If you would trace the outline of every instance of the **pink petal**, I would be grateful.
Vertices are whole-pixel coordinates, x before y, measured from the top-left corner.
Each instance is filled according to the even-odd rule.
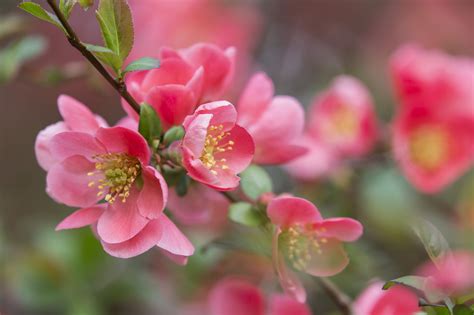
[[[118,126],[130,129],[134,131],[137,131],[138,129],[138,122],[132,118],[128,116],[125,116],[117,122],[115,126]]]
[[[325,243],[319,241],[320,248],[318,249],[310,246],[310,260],[302,271],[317,277],[325,277],[332,276],[341,272],[348,265],[349,261],[348,257],[340,241],[333,239],[327,239]]]
[[[103,144],[95,139],[92,135],[86,133],[69,131],[60,133],[54,136],[51,140],[50,150],[54,158],[58,160],[63,160],[69,157],[76,155],[80,155],[92,161],[92,157],[98,154],[105,153],[105,148]]]
[[[350,218],[332,218],[330,219],[326,219],[322,221],[315,224],[315,228],[319,231],[317,235],[321,237],[334,238],[341,241],[350,242],[356,241],[359,237],[360,238],[363,232],[363,228],[362,224],[358,221]]]
[[[302,198],[292,197],[279,197],[272,200],[267,207],[267,213],[271,221],[275,224],[284,228],[294,224],[303,223],[310,223],[322,220],[322,218],[316,206],[310,202]]]
[[[382,295],[377,301],[369,314],[370,315],[376,315],[381,314],[388,315],[411,314],[415,314],[420,311],[418,304],[418,298],[415,294],[405,287],[400,286],[396,286],[391,288]]]
[[[353,310],[355,314],[353,315],[370,315],[372,310],[377,302],[386,292],[382,288],[384,283],[378,280],[377,282],[370,284],[357,298],[353,304]]]
[[[305,304],[297,301],[291,297],[281,294],[273,294],[270,299],[269,304],[269,310],[268,315],[311,315],[311,312],[308,306]]]
[[[106,205],[97,205],[92,207],[79,209],[61,221],[56,227],[56,231],[67,229],[72,229],[79,228],[90,225],[96,222],[105,210]]]
[[[46,171],[54,165],[58,161],[52,154],[50,148],[50,142],[53,137],[57,134],[62,132],[69,131],[65,123],[61,121],[51,125],[40,131],[37,136],[35,143],[35,152],[36,158],[40,166]]]
[[[167,250],[161,249],[161,252],[170,259],[170,260],[179,265],[184,266],[187,264],[189,256],[177,255],[173,254]]]
[[[182,144],[183,148],[189,151],[193,159],[199,158],[204,148],[204,145],[210,120],[212,119],[212,115],[208,114],[196,115],[192,120],[188,120],[185,126],[186,133],[183,139]]]
[[[132,238],[126,241],[120,243],[110,244],[102,241],[102,245],[105,251],[112,256],[120,258],[127,258],[134,257],[143,253],[154,247],[160,238],[162,234],[161,225],[157,220],[151,220],[139,233]]]
[[[238,278],[228,278],[220,281],[218,284],[214,286],[209,296],[209,303],[210,315],[264,315],[265,311],[264,298],[259,289],[250,283]]]
[[[94,204],[102,198],[97,196],[97,190],[93,187],[89,187],[88,185],[94,178],[86,174],[95,170],[95,164],[90,162],[84,157],[76,155],[68,158],[52,166],[47,175],[47,192],[55,201],[74,207],[88,207]]]
[[[269,77],[263,72],[259,72],[252,76],[242,94],[238,103],[238,123],[243,126],[247,127],[256,122],[269,106],[274,94],[274,88],[273,83]]]
[[[176,226],[166,215],[162,214],[158,220],[160,222],[161,228],[163,232],[161,237],[156,245],[161,248],[171,253],[176,255],[187,256],[191,256],[194,252],[194,247],[186,237],[181,232]]]
[[[98,130],[96,135],[97,139],[103,143],[109,153],[125,153],[131,156],[138,158],[142,164],[147,165],[150,158],[150,150],[144,138],[139,133],[123,127],[112,127],[110,128],[101,128]]]
[[[94,134],[100,126],[97,120],[95,115],[83,104],[75,99],[66,95],[61,95],[58,99],[58,107],[62,117],[67,126],[73,131],[86,132],[84,133]]]
[[[225,142],[229,141],[233,141],[234,143],[231,150],[226,151],[221,153],[216,153],[214,157],[218,160],[225,158],[226,160],[225,164],[235,173],[239,173],[246,169],[250,164],[252,160],[255,148],[253,140],[250,134],[243,128],[238,125],[236,125],[229,131],[230,135],[221,140]]]
[[[125,203],[120,200],[116,200],[113,204],[109,204],[107,209],[99,219],[98,221],[97,230],[98,234],[102,241],[112,244],[121,243],[131,239],[141,231],[148,224],[149,220],[140,215],[137,205],[138,191],[134,188]]]
[[[212,119],[210,123],[212,125],[223,125],[224,130],[230,130],[235,124],[237,117],[237,113],[235,107],[230,103],[226,101],[216,101],[201,105],[197,108],[192,116],[188,116],[185,120],[183,125],[185,129],[194,118],[195,116],[205,114],[212,114]]]
[[[171,84],[176,84],[185,85],[193,76],[195,72],[191,66],[180,58],[168,58],[161,61],[160,68],[147,71],[147,73],[141,85],[141,90],[148,91],[157,86],[161,86]]]
[[[264,164],[268,165],[281,164],[288,163],[299,158],[304,156],[305,154],[309,152],[308,148],[303,146],[291,144],[283,144],[277,145],[263,144],[265,145],[256,146],[255,153],[253,161],[257,164]]]
[[[140,213],[143,217],[150,219],[155,219],[160,217],[167,202],[168,192],[168,187],[166,182],[160,173],[154,168],[150,166],[147,166],[142,169],[142,177],[144,182],[137,201],[137,205]]]

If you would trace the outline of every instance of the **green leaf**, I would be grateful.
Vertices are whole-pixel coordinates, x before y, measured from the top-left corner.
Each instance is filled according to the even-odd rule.
[[[163,141],[166,145],[170,144],[175,141],[181,140],[184,136],[185,132],[183,127],[181,126],[173,126],[164,134]]]
[[[97,11],[96,12],[96,17],[100,25],[102,36],[106,47],[113,51],[117,55],[120,57],[121,65],[132,49],[134,37],[133,30],[133,25],[131,12],[126,0],[101,0]]]
[[[241,188],[245,195],[251,199],[256,200],[264,193],[272,191],[272,184],[271,179],[266,171],[262,168],[256,165],[251,165],[240,175],[241,179]]]
[[[66,18],[67,19],[69,18],[71,13],[74,6],[77,2],[77,0],[60,0],[60,5],[59,3],[60,10]]]
[[[84,10],[86,10],[91,6],[93,5],[94,1],[92,0],[77,0],[77,1]]]
[[[0,52],[0,82],[4,82],[9,80],[16,75],[22,65],[26,62],[38,56],[45,51],[47,45],[45,40],[41,37],[37,36],[29,36],[15,42],[1,51]]]
[[[229,208],[229,218],[233,221],[240,224],[247,226],[260,226],[263,222],[261,214],[253,208],[252,204],[245,202],[238,202],[232,204]]]
[[[474,313],[474,311],[472,310],[467,306],[463,304],[459,304],[454,306],[453,313],[455,315],[473,315]]]
[[[160,64],[160,60],[154,58],[148,57],[143,57],[128,64],[124,71],[124,73],[130,72],[132,71],[149,70],[157,68],[159,68]]]
[[[150,146],[152,145],[154,140],[160,138],[162,131],[161,122],[154,109],[150,105],[143,103],[140,107],[139,129],[139,133],[145,138]]]
[[[419,220],[417,224],[413,228],[414,231],[423,244],[430,258],[437,267],[443,258],[450,253],[449,245],[447,241],[441,233],[433,224],[428,221],[424,220]]]
[[[121,69],[122,63],[122,59],[114,52],[108,48],[106,47],[88,44],[84,44],[87,50],[88,50],[94,54],[101,62],[113,68],[116,73],[119,73]]]
[[[46,21],[55,25],[60,28],[64,31],[64,29],[61,24],[58,18],[53,14],[43,9],[39,4],[32,2],[22,2],[18,7],[23,10],[40,19],[44,21]]]

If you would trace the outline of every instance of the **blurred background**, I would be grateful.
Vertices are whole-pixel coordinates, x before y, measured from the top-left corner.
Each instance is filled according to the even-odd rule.
[[[106,255],[89,229],[55,232],[54,228],[71,210],[52,201],[45,192],[45,174],[35,160],[34,145],[37,132],[60,119],[55,100],[62,93],[78,99],[112,124],[124,116],[116,93],[94,71],[68,43],[62,34],[51,25],[34,19],[16,8],[20,1],[2,0],[0,4],[0,97],[1,159],[2,175],[0,179],[0,313],[9,315],[38,314],[175,314],[176,307],[198,299],[219,276],[227,274],[257,275],[264,280],[271,271],[270,261],[254,253],[220,245],[206,246],[206,240],[197,240],[201,245],[186,267],[176,266],[152,251],[131,260],[121,260]],[[388,60],[395,49],[405,42],[415,42],[428,48],[437,48],[452,54],[474,57],[474,2],[470,0],[210,0],[132,0],[131,4],[137,30],[133,57],[156,54],[163,45],[181,48],[200,41],[211,41],[223,47],[234,45],[238,50],[238,77],[228,97],[234,101],[251,74],[262,69],[274,80],[277,94],[294,95],[304,106],[308,106],[316,93],[326,88],[334,77],[340,74],[350,74],[360,79],[372,94],[379,120],[384,124],[392,119],[397,102],[389,75]],[[333,280],[354,298],[372,278],[389,279],[410,273],[428,257],[407,222],[423,217],[436,225],[453,247],[473,247],[471,233],[474,226],[474,174],[471,170],[442,193],[431,196],[420,194],[409,185],[386,151],[381,158],[367,159],[336,178],[298,185],[281,168],[268,168],[275,180],[276,192],[289,191],[312,199],[326,215],[356,217],[366,226],[363,240],[346,247],[352,260],[350,266]],[[91,8],[87,13],[76,7],[70,21],[85,42],[99,42],[101,36]],[[337,309],[309,277],[304,277],[314,314],[338,314]],[[233,234],[259,238],[240,227],[233,227]],[[256,252],[265,252],[265,245],[254,244]],[[198,230],[187,232],[201,238]]]

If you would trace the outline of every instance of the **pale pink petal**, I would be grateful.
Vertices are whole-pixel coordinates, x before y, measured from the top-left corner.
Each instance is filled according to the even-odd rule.
[[[269,306],[269,310],[268,315],[311,315],[311,311],[307,305],[299,302],[289,296],[281,294],[275,294],[270,297]]]
[[[95,115],[83,104],[75,99],[66,95],[61,95],[58,99],[58,106],[60,113],[64,120],[67,126],[73,131],[86,132],[84,133],[94,134],[100,126],[97,120]]]
[[[226,159],[225,160],[224,164],[228,166],[234,173],[239,173],[246,169],[250,164],[252,160],[255,148],[253,140],[250,134],[243,128],[236,124],[229,132],[229,136],[225,137],[222,142],[226,143],[230,141],[233,141],[232,149],[221,153],[216,153],[214,156],[216,160]]]
[[[120,258],[128,258],[137,256],[145,252],[154,247],[162,235],[161,224],[156,220],[151,220],[139,233],[132,238],[126,241],[120,243],[110,244],[102,241],[102,245],[105,251],[112,256]]]
[[[86,133],[69,131],[67,132],[63,132],[56,135],[51,139],[50,151],[51,151],[53,157],[58,160],[63,160],[69,157],[76,155],[80,155],[92,161],[94,155],[105,153],[105,148],[103,144],[95,139],[92,135]]]
[[[355,314],[353,315],[371,315],[371,312],[377,302],[386,292],[382,288],[384,283],[378,280],[377,282],[370,284],[358,297],[353,304],[352,308]]]
[[[239,100],[237,108],[238,110],[238,123],[243,126],[247,127],[256,122],[267,109],[274,95],[274,88],[273,83],[269,77],[263,72],[259,72],[252,76],[244,90]]]
[[[341,272],[349,264],[349,259],[340,241],[333,239],[326,239],[326,242],[319,242],[319,249],[312,246],[309,247],[310,255],[310,259],[305,266],[302,271],[317,277],[323,277],[332,276]]]
[[[281,164],[288,163],[304,156],[309,152],[308,148],[304,146],[293,144],[277,144],[263,143],[255,147],[255,152],[253,161],[257,164]],[[315,164],[314,159],[312,162]]]
[[[141,215],[146,218],[153,219],[160,217],[167,202],[168,192],[168,187],[166,182],[161,174],[156,169],[151,166],[147,166],[142,169],[143,186],[140,192],[137,202],[137,206]]]
[[[69,131],[65,123],[61,121],[51,125],[40,131],[37,136],[35,143],[35,152],[36,158],[40,166],[46,171],[54,165],[58,161],[52,154],[50,148],[50,142],[52,138],[57,134],[62,132]]]
[[[47,175],[47,192],[56,201],[72,207],[88,207],[94,204],[102,198],[97,196],[97,190],[93,187],[88,186],[89,182],[94,180],[93,176],[88,176],[88,173],[95,170],[95,164],[83,157],[77,155],[68,158],[52,166]]]
[[[134,119],[128,116],[124,117],[117,122],[115,126],[119,126],[130,129],[134,131],[137,131],[138,129],[138,122]]]
[[[191,120],[187,121],[184,126],[186,133],[184,137],[182,142],[182,146],[192,154],[190,158],[195,159],[200,157],[203,150],[208,130],[209,124],[212,118],[212,114],[200,114],[195,117]]]
[[[330,219],[324,219],[323,221],[319,222],[314,225],[318,232],[318,236],[322,237],[333,238],[337,239],[341,241],[350,242],[356,241],[361,236],[363,232],[363,228],[362,224],[358,221],[350,218],[332,218]]]
[[[270,202],[267,208],[267,213],[271,221],[275,224],[284,228],[294,224],[305,223],[311,223],[323,220],[316,206],[310,202],[302,198],[292,197],[277,197]]]
[[[234,106],[230,103],[226,101],[216,101],[200,105],[195,111],[193,115],[186,118],[183,125],[186,129],[189,123],[193,120],[195,116],[205,114],[212,114],[211,125],[223,125],[224,130],[228,130],[232,128],[235,124],[237,117],[237,112]]]
[[[161,237],[156,245],[164,250],[168,251],[172,254],[183,256],[191,256],[194,252],[194,247],[187,238],[166,215],[162,214],[158,220],[160,222],[161,228],[163,232]]]
[[[96,222],[105,210],[106,205],[98,205],[90,207],[79,209],[61,221],[56,227],[56,231],[67,229],[72,229],[79,228],[90,225]]]

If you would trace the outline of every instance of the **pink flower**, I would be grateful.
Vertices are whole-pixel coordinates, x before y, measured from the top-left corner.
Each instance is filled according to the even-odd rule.
[[[406,177],[417,189],[427,193],[434,193],[442,189],[455,180],[470,168],[474,159],[474,143],[471,138],[474,133],[474,115],[447,115],[432,107],[424,106],[411,106],[401,110],[394,122],[393,129],[393,150],[395,158]]]
[[[358,221],[348,218],[341,218],[323,219],[318,210],[314,205],[305,199],[289,196],[274,198],[267,207],[267,213],[272,223],[278,227],[275,234],[273,246],[274,250],[273,257],[275,266],[279,275],[281,284],[287,293],[291,294],[301,302],[305,299],[304,290],[295,277],[286,267],[281,253],[285,253],[295,269],[320,277],[332,276],[342,271],[347,265],[349,260],[341,242],[351,242],[356,240],[362,235],[363,227]]]
[[[190,177],[217,190],[231,190],[237,187],[240,179],[237,175],[249,165],[253,157],[254,151],[254,143],[249,133],[243,128],[236,124],[237,114],[233,105],[225,101],[206,103],[198,107],[194,113],[186,118],[183,124],[186,133],[181,144],[184,165]]]
[[[67,205],[82,208],[71,215],[58,225],[57,229],[75,228],[90,225],[96,225],[97,234],[107,252],[114,256],[126,258],[140,254],[153,246],[157,245],[174,254],[186,256],[192,252],[192,246],[173,224],[162,213],[167,201],[168,190],[165,180],[158,171],[149,165],[150,151],[143,137],[134,131],[121,127],[99,128],[94,135],[72,131],[59,133],[52,138],[50,145],[52,155],[58,162],[49,169],[47,176],[47,191],[53,199]],[[104,204],[96,204],[103,199],[108,202]]]
[[[129,74],[126,80],[129,91],[138,103],[146,102],[153,107],[160,118],[165,128],[182,123],[185,117],[193,112],[201,96],[203,81],[203,68],[195,67],[181,58],[180,56],[176,55],[166,57],[162,56],[160,68],[145,71],[141,71]],[[124,99],[122,103],[124,110],[133,118],[138,121],[138,115]]]
[[[342,156],[358,157],[368,153],[372,149],[377,137],[376,117],[374,112],[373,103],[369,93],[365,86],[358,79],[348,76],[338,76],[327,90],[318,96],[312,104],[310,114],[310,120],[308,128],[311,135],[329,147]]]
[[[279,164],[288,162],[304,154],[307,150],[302,146],[297,144],[299,137],[301,137],[304,125],[304,111],[300,103],[294,98],[287,96],[278,96],[274,97],[274,87],[270,78],[263,73],[257,73],[251,78],[241,96],[238,105],[238,123],[248,130],[254,140],[256,146],[255,151],[254,161],[259,164]]]
[[[437,265],[430,261],[422,265],[417,273],[426,277],[431,277],[429,282],[431,289],[442,292],[448,295],[452,295],[459,296],[463,294],[467,294],[474,290],[474,253],[469,251],[461,251],[459,250],[444,256]]]
[[[255,286],[246,280],[238,278],[227,278],[218,282],[213,288],[209,296],[209,311],[210,315],[277,315],[310,315],[311,313],[307,305],[300,303],[288,296],[280,294],[273,294],[267,302],[260,289]]]
[[[354,303],[353,308],[355,315],[413,315],[421,310],[418,305],[418,297],[410,290],[402,286],[395,286],[385,291],[382,290],[383,284],[382,282],[377,282],[370,285],[357,299]]]
[[[95,115],[83,104],[73,98],[66,95],[60,95],[58,99],[58,109],[63,119],[64,120],[51,125],[40,131],[36,139],[35,146],[35,152],[39,165],[46,171],[50,169],[57,161],[51,154],[50,145],[51,139],[58,133],[66,131],[78,131],[93,134],[101,127],[106,127],[107,123],[99,116]]]

